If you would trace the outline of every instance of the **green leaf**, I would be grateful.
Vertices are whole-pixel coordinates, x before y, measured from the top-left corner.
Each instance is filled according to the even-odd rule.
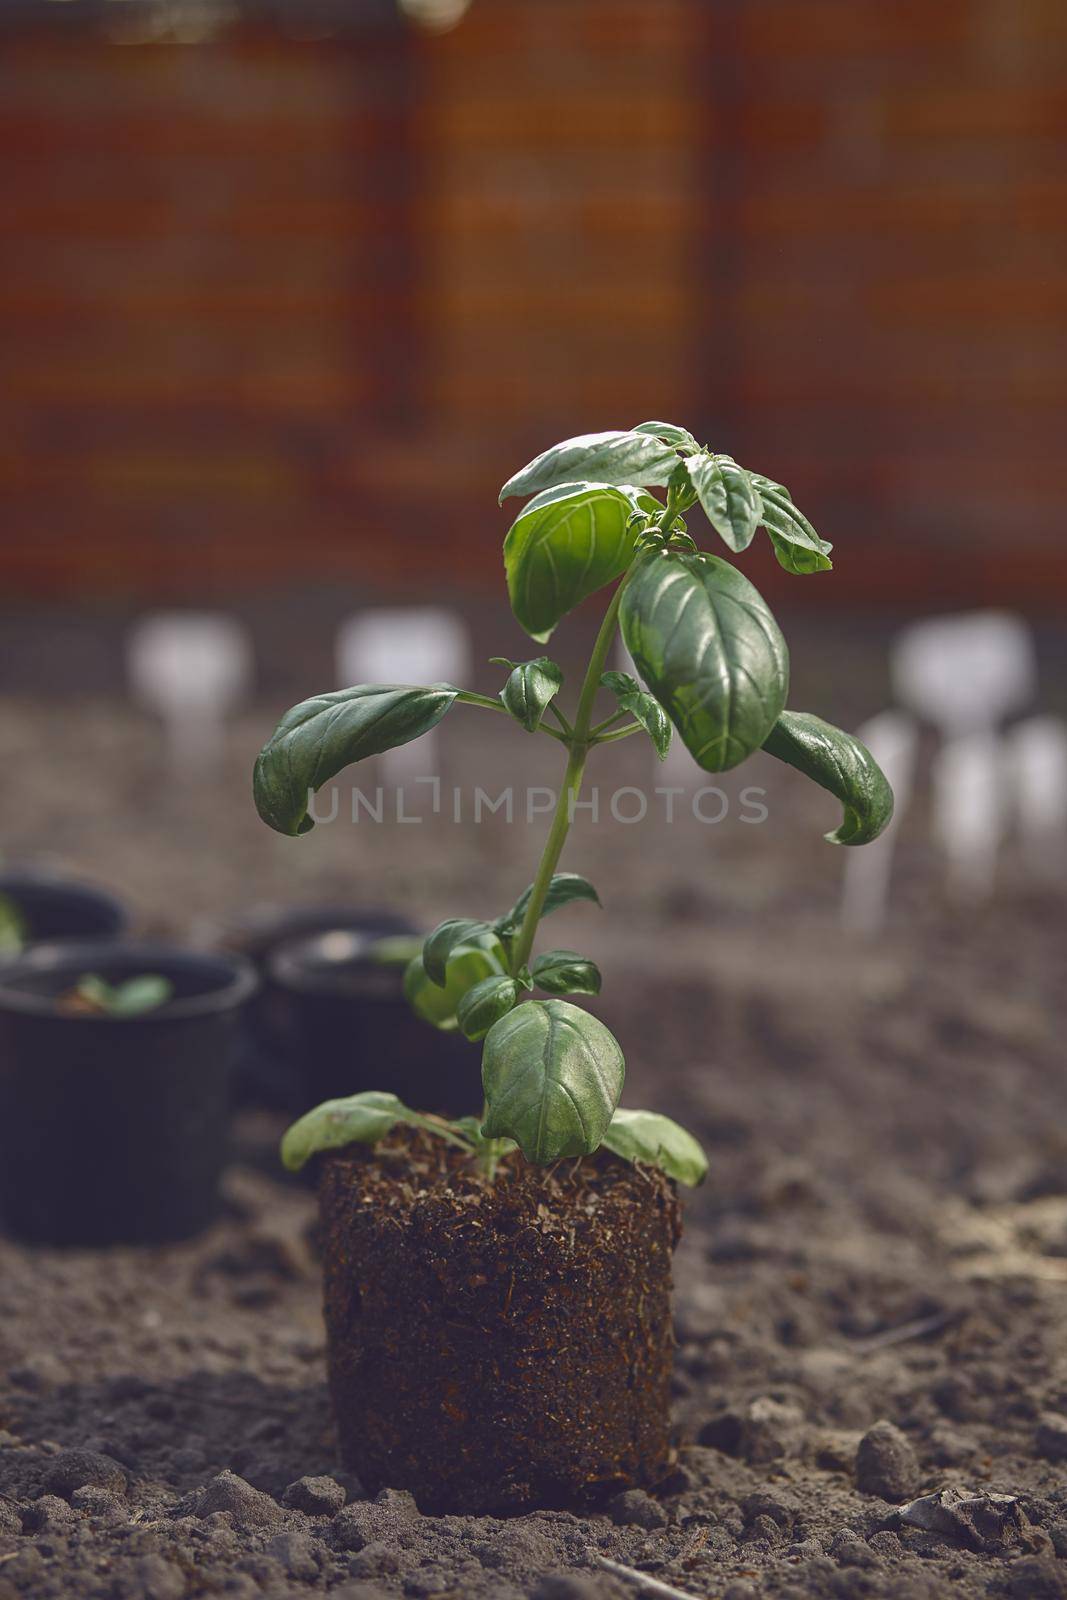
[[[696,1139],[672,1119],[653,1112],[617,1108],[602,1143],[623,1158],[657,1166],[674,1180],[695,1187],[704,1181],[708,1167],[707,1157]]]
[[[11,955],[19,952],[25,944],[27,932],[24,918],[16,902],[7,894],[0,894],[0,955]]]
[[[446,919],[428,935],[423,944],[422,959],[427,975],[439,986],[444,986],[446,979],[446,969],[451,952],[456,946],[469,943],[474,939],[491,931],[486,921],[467,919]]]
[[[692,486],[709,521],[732,551],[741,552],[750,544],[761,521],[762,507],[760,495],[750,474],[729,456],[707,452],[688,458],[685,464]]]
[[[456,1015],[460,1030],[472,1041],[482,1040],[493,1025],[516,1006],[519,996],[519,985],[515,979],[505,976],[491,976],[480,981],[467,991],[458,1003]]]
[[[668,551],[651,555],[638,566],[623,593],[620,614],[623,637],[644,682],[671,718],[698,766],[715,773],[734,767],[764,743],[784,706],[788,688],[788,650],[773,616],[757,590],[729,562],[715,556]]]
[[[607,671],[601,675],[601,684],[615,695],[620,708],[633,716],[648,733],[661,761],[666,758],[671,743],[672,731],[670,720],[656,699],[639,685],[632,675],[617,671]]]
[[[599,897],[594,887],[583,877],[575,873],[564,872],[552,874],[541,915],[546,915],[575,900],[585,900],[600,905]],[[493,924],[497,932],[505,935],[518,929],[521,925],[533,891],[532,883],[519,898],[512,909]]]
[[[542,990],[554,995],[577,994],[599,994],[602,982],[600,971],[593,962],[571,950],[559,949],[547,952],[537,957],[533,962],[532,973],[533,980]]]
[[[288,1170],[299,1171],[314,1154],[329,1149],[342,1148],[352,1143],[373,1144],[385,1137],[394,1127],[410,1118],[410,1111],[394,1094],[380,1091],[366,1091],[348,1097],[326,1101],[300,1117],[286,1132],[281,1143],[281,1160]]]
[[[254,800],[261,818],[280,833],[293,836],[308,832],[314,824],[308,813],[308,797],[349,764],[411,741],[437,725],[455,701],[458,691],[450,686],[359,685],[313,697],[288,710],[256,761],[254,776]]]
[[[793,503],[787,491],[781,485],[754,473],[751,477],[758,488],[763,508],[761,520],[770,537],[779,563],[789,572],[802,575],[832,569],[829,553],[833,547],[828,541],[822,540],[808,520]]]
[[[442,1031],[453,1032],[458,1028],[458,1007],[461,1000],[474,985],[488,977],[504,975],[506,967],[504,952],[495,933],[490,932],[474,938],[470,943],[460,945],[453,949],[447,965],[445,986],[441,987],[427,975],[421,955],[410,962],[404,974],[404,992],[410,1006],[420,1018]]]
[[[545,643],[561,619],[585,598],[618,577],[632,561],[639,530],[627,525],[634,511],[663,509],[655,498],[631,487],[619,488],[606,483],[567,483],[550,489],[529,502],[509,529],[504,542],[504,557],[510,604],[519,623],[534,639]]]
[[[894,802],[891,786],[867,748],[858,740],[812,714],[784,711],[764,744],[765,750],[808,776],[842,802],[845,816],[838,829],[825,835],[828,842],[846,845],[861,845],[873,841],[891,821]]]
[[[502,691],[500,697],[507,710],[528,732],[536,732],[547,707],[562,686],[563,674],[559,665],[545,656],[514,666]]]
[[[527,496],[552,487],[597,481],[604,485],[665,485],[678,460],[674,451],[653,434],[635,430],[617,431],[613,430],[569,438],[543,452],[507,481],[499,493],[500,504],[510,496]]]
[[[152,1011],[163,1005],[174,995],[174,983],[162,975],[151,974],[137,975],[114,986],[96,974],[86,974],[77,983],[74,993],[87,1010],[99,1012],[115,1018],[132,1018]]]
[[[658,421],[648,421],[640,424],[630,431],[634,432],[653,435],[672,448],[681,449],[699,450],[698,442],[689,430],[672,424]]]
[[[593,1152],[601,1143],[621,1094],[625,1070],[623,1052],[609,1030],[598,1020],[568,1001],[525,1001],[492,1027],[485,1041],[481,1071],[488,1109],[482,1130],[484,1137],[513,1137],[527,1160],[539,1164]]]

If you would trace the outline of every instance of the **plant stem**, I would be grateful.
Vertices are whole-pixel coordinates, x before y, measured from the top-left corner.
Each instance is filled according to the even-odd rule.
[[[573,819],[574,807],[580,791],[589,746],[593,707],[603,671],[616,629],[621,598],[629,576],[627,572],[617,587],[600,626],[582,686],[569,745],[569,758],[547,841],[542,854],[523,921],[512,950],[511,971],[514,976],[529,962],[538,925],[551,880],[557,866]]]
[[[640,723],[633,721],[623,727],[598,735],[590,743],[601,744],[607,742],[611,742],[625,738],[636,732],[643,731]]]
[[[511,716],[506,707],[498,700],[470,691],[462,690],[457,693],[457,699],[460,703],[476,706]],[[542,722],[537,730],[548,735],[560,742],[567,742],[567,734],[546,725]]]

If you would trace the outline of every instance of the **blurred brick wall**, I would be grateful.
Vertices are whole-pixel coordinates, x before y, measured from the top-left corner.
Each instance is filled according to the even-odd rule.
[[[417,549],[430,575],[493,560],[504,525],[494,487],[526,455],[568,432],[667,415],[787,482],[843,556],[833,583],[803,585],[806,602],[947,603],[991,598],[1033,605],[1067,599],[1057,498],[1066,387],[1067,9],[1060,0],[750,0],[475,0],[463,25],[439,39],[393,28],[312,44],[244,31],[203,47],[119,47],[94,34],[6,33],[0,58],[0,329],[6,360],[0,383],[0,579],[8,591],[179,593],[283,581],[307,570],[401,581]],[[757,554],[757,578],[773,590],[784,580]]]

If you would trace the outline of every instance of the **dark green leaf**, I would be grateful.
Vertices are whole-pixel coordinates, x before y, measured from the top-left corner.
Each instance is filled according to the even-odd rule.
[[[353,1143],[374,1144],[387,1135],[397,1124],[408,1120],[411,1114],[406,1106],[393,1094],[380,1091],[366,1091],[349,1097],[326,1101],[305,1114],[286,1131],[281,1144],[281,1160],[288,1170],[299,1171],[313,1154],[329,1149],[342,1148]]]
[[[770,480],[753,475],[758,486],[763,509],[761,519],[770,537],[779,563],[790,572],[803,575],[833,568],[829,556],[832,545],[819,537],[812,525],[793,503],[787,491]]]
[[[764,743],[785,703],[788,686],[788,651],[774,618],[758,591],[728,562],[712,555],[669,552],[651,555],[639,565],[623,593],[620,614],[623,636],[644,682],[670,716],[699,767],[712,772],[731,769]]]
[[[446,969],[451,952],[459,945],[469,943],[476,937],[490,932],[489,925],[484,921],[468,919],[446,919],[429,934],[423,943],[422,958],[426,973],[439,986],[444,986],[446,979]]]
[[[514,666],[501,693],[501,700],[512,716],[529,732],[536,731],[547,707],[562,686],[563,676],[561,668],[546,656]]]
[[[492,1028],[485,1041],[481,1072],[488,1110],[482,1131],[485,1137],[513,1137],[527,1160],[539,1164],[593,1152],[601,1143],[621,1094],[625,1069],[623,1053],[610,1031],[591,1015],[563,1000],[525,1001]]]
[[[493,1025],[516,1006],[519,996],[519,986],[515,979],[505,976],[491,976],[480,981],[467,991],[458,1004],[456,1014],[460,1030],[472,1041],[482,1040]]]
[[[503,975],[505,968],[505,958],[503,949],[494,933],[473,936],[472,942],[460,945],[453,949],[448,962],[444,988],[437,985],[427,974],[421,957],[415,958],[406,969],[404,979],[404,992],[410,1006],[420,1018],[442,1031],[452,1032],[458,1028],[457,1012],[460,1001],[473,986],[487,977]]]
[[[658,421],[648,421],[640,424],[630,431],[653,435],[672,448],[681,449],[699,450],[699,445],[690,431],[676,425]]]
[[[708,1166],[706,1155],[694,1137],[670,1118],[652,1112],[617,1108],[603,1140],[605,1146],[626,1159],[655,1165],[676,1181],[692,1186],[699,1185],[705,1178]]]
[[[549,489],[528,504],[510,527],[504,542],[505,565],[510,602],[518,622],[534,638],[544,643],[564,616],[590,594],[617,578],[628,566],[634,554],[639,529],[627,525],[633,511],[662,509],[654,498],[632,487],[621,488],[605,483],[569,483]]]
[[[676,453],[653,434],[632,430],[616,430],[577,436],[563,441],[540,454],[504,484],[499,496],[500,503],[510,496],[524,496],[561,485],[594,482],[618,485],[665,485],[678,460]]]
[[[458,691],[450,686],[360,685],[312,697],[289,710],[260,754],[254,772],[254,799],[261,818],[282,834],[297,835],[310,831],[314,821],[308,814],[308,796],[352,763],[411,741],[435,726],[452,706]]]
[[[685,463],[693,488],[708,519],[732,551],[741,552],[750,544],[760,523],[762,510],[760,495],[749,473],[730,457],[722,454],[702,453],[688,458]]]
[[[585,878],[573,873],[563,872],[552,875],[541,913],[544,916],[575,900],[585,900],[600,905],[597,891]],[[532,883],[519,898],[512,909],[494,924],[497,931],[504,934],[515,931],[521,925],[533,891]]]
[[[860,741],[811,714],[784,711],[763,746],[769,753],[807,775],[842,802],[845,816],[838,829],[824,836],[829,842],[847,845],[863,845],[877,838],[892,818],[894,801],[891,787],[871,754]]]
[[[537,957],[533,962],[532,975],[534,982],[545,992],[555,995],[578,994],[599,994],[602,982],[601,974],[593,962],[573,951],[560,949],[547,952]]]
[[[631,714],[649,735],[661,760],[666,758],[671,743],[672,731],[670,720],[656,699],[642,688],[630,674],[617,671],[608,671],[601,675],[601,684],[614,694],[621,709]]]

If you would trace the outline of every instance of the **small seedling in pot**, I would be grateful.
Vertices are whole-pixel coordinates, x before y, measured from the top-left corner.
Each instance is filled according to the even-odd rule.
[[[428,1241],[440,1215],[414,1220],[421,1175],[395,1201],[327,1159],[322,1204],[337,1245],[327,1249],[327,1315],[334,1400],[342,1448],[365,1482],[405,1483],[439,1509],[509,1508],[602,1494],[606,1485],[654,1481],[666,1458],[670,1360],[669,1261],[674,1239],[672,1181],[699,1184],[708,1164],[694,1136],[659,1111],[622,1109],[624,1054],[612,1032],[575,999],[601,991],[601,971],[584,951],[538,947],[542,919],[567,904],[601,902],[587,879],[559,867],[588,761],[606,743],[647,736],[663,759],[676,729],[699,768],[721,773],[763,749],[813,779],[841,802],[845,816],[829,840],[854,847],[874,839],[890,820],[893,794],[871,755],[858,741],[810,713],[788,710],[789,651],[765,600],[733,563],[763,527],[782,566],[798,575],[830,569],[829,549],[782,485],[702,445],[687,429],[652,421],[628,430],[579,436],[544,452],[507,482],[500,495],[530,497],[503,540],[508,593],[517,620],[540,647],[569,612],[594,592],[614,585],[576,700],[564,708],[562,668],[544,653],[523,661],[497,657],[504,681],[494,697],[449,685],[365,684],[312,697],[287,712],[255,764],[254,793],[260,816],[283,835],[312,829],[311,797],[346,766],[420,737],[457,704],[507,717],[561,749],[566,761],[559,798],[533,882],[496,915],[459,914],[436,927],[405,971],[408,1002],[424,1020],[481,1043],[482,1117],[442,1120],[405,1105],[387,1086],[323,1104],[300,1119],[283,1139],[283,1161],[296,1170],[315,1154],[386,1141],[385,1172],[396,1171],[398,1135],[445,1145],[453,1183],[476,1185],[435,1248]],[[659,1173],[633,1191],[599,1240],[575,1241],[614,1183],[609,1157],[589,1166],[584,1198],[552,1177],[560,1160],[604,1152]],[[547,1249],[552,1222],[531,1220],[526,1237],[548,1253],[531,1290],[516,1289],[515,1220],[499,1194],[532,1195],[533,1220],[560,1211],[562,1243]],[[436,1329],[430,1311],[442,1294],[442,1252],[456,1278],[453,1334]],[[381,1287],[404,1255],[420,1288],[403,1279],[392,1291],[407,1303],[391,1314]],[[537,1408],[555,1420],[551,1439],[530,1423],[529,1371],[541,1373]],[[606,668],[619,627],[640,678]],[[435,1383],[440,1394],[479,1394],[479,1407],[426,1397]],[[619,1277],[589,1290],[612,1252]],[[390,1212],[377,1235],[370,1220],[376,1205]],[[596,1397],[609,1390],[619,1398],[610,1415]]]
[[[715,535],[736,556],[765,528],[781,566],[798,575],[830,569],[829,544],[820,538],[783,486],[699,444],[686,429],[654,422],[626,431],[583,436],[549,449],[507,482],[500,496],[532,496],[505,536],[504,553],[509,594],[516,618],[543,645],[566,614],[595,590],[615,584],[575,706],[563,711],[563,670],[545,654],[523,662],[494,658],[507,675],[498,696],[488,697],[449,685],[361,685],[316,696],[289,711],[256,762],[255,797],[260,816],[279,832],[297,836],[312,828],[311,796],[346,766],[423,735],[457,703],[504,715],[564,748],[567,763],[559,801],[534,881],[509,909],[492,919],[458,915],[435,928],[406,972],[407,999],[424,1020],[481,1042],[485,1111],[481,1124],[452,1123],[446,1135],[479,1159],[488,1177],[517,1147],[526,1161],[542,1165],[606,1148],[656,1165],[683,1182],[699,1182],[705,1165],[694,1140],[665,1115],[620,1110],[624,1054],[607,1027],[569,997],[599,993],[602,977],[594,962],[579,951],[535,948],[542,917],[572,901],[600,902],[594,887],[577,874],[557,871],[589,758],[600,746],[635,735],[648,736],[663,758],[676,728],[699,767],[714,773],[732,768],[761,748],[803,772],[837,796],[846,813],[831,841],[852,846],[874,839],[890,818],[893,798],[883,775],[861,743],[809,713],[787,710],[788,648],[764,599],[731,561],[697,543]],[[287,1165],[300,1166],[314,1150],[377,1140],[415,1115],[382,1089],[313,1110],[292,1129],[282,1149]],[[605,667],[619,625],[642,681]],[[600,693],[610,695],[614,708],[597,714]]]
[[[110,983],[97,974],[85,974],[63,998],[63,1009],[73,1013],[106,1015],[115,1018],[134,1018],[155,1010],[167,1003],[173,997],[174,985],[170,980],[158,974],[147,974],[135,976],[116,984]]]

